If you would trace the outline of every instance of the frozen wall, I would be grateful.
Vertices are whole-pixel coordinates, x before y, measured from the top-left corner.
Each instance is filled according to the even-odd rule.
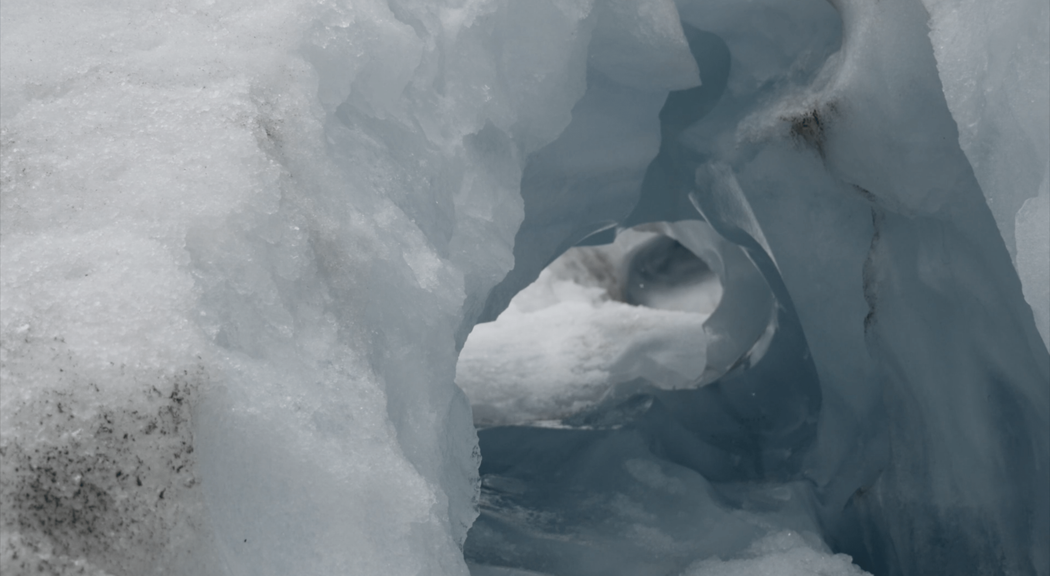
[[[791,33],[831,18],[817,3],[773,21],[779,7],[767,6],[768,25],[743,27],[752,7],[740,4],[728,10],[705,3],[682,3],[683,20],[723,37],[733,58],[725,95],[708,117],[685,132],[682,145],[695,151],[697,203],[715,227],[746,234],[770,253],[796,307],[820,376],[823,402],[818,439],[805,474],[817,486],[833,548],[850,552],[861,565],[876,573],[1047,573],[1046,528],[1050,510],[1045,497],[1048,425],[1048,361],[1019,282],[967,158],[958,147],[958,133],[938,78],[923,6],[907,2],[835,3],[843,24],[841,49],[814,67],[814,53],[799,38],[815,43],[829,33]],[[752,48],[771,41],[795,63],[770,76],[769,61]]]
[[[526,157],[562,133],[587,85],[588,45],[596,28],[594,67],[615,76],[597,106],[639,92],[658,106],[667,90],[699,83],[672,4],[564,2],[305,2],[224,3],[190,2],[3,3],[2,125],[3,561],[6,571],[222,574],[465,574],[460,546],[474,517],[478,457],[469,408],[453,382],[456,352],[491,287],[511,268],[513,237],[523,216],[519,186]]]
[[[1026,299],[1034,311],[1043,341],[1050,348],[1050,281],[1045,263],[1050,260],[1050,129],[1050,111],[1045,98],[1050,89],[1050,4],[1036,1],[1015,1],[990,4],[972,1],[923,0],[930,15],[930,34],[947,103],[959,128],[959,142],[971,164],[1020,275]]]
[[[685,147],[698,151],[696,202],[716,227],[744,232],[770,251],[795,305],[820,376],[823,401],[818,439],[804,474],[815,483],[832,544],[875,573],[1045,573],[1048,507],[1045,495],[1048,425],[1048,359],[1009,257],[963,150],[938,77],[923,6],[908,2],[835,3],[843,24],[841,49],[818,66],[799,38],[826,38],[789,32],[831,18],[816,4],[754,30],[742,25],[750,7],[720,10],[708,4],[683,3],[682,20],[720,35],[734,57],[725,95],[707,119],[685,133]],[[769,77],[768,62],[747,48],[771,40],[796,63]],[[754,216],[733,208],[742,196]]]

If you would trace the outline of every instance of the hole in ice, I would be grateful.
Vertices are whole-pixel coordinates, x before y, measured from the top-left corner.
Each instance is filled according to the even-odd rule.
[[[761,273],[739,247],[726,241],[702,220],[647,224],[619,231],[611,244],[573,248],[551,263],[494,322],[477,325],[467,341],[458,364],[457,381],[471,399],[482,453],[480,515],[468,535],[464,551],[474,576],[493,574],[603,574],[676,573],[692,559],[740,551],[770,531],[765,515],[800,502],[793,482],[754,488],[756,479],[787,478],[799,469],[799,448],[810,441],[820,397],[812,375],[792,364],[795,351],[776,338],[779,308]],[[777,368],[751,369],[765,353]],[[759,511],[741,514],[736,505]]]
[[[769,329],[773,302],[759,274],[737,248],[723,241],[702,221],[689,221],[672,224],[656,223],[621,231],[612,244],[572,248],[549,265],[534,283],[520,292],[495,322],[476,325],[459,358],[457,381],[471,399],[478,426],[558,421],[603,402],[628,396],[641,386],[669,389],[687,389],[709,384],[739,361]],[[742,307],[739,295],[726,299],[727,312],[718,313],[724,291],[719,272],[740,289],[746,301]]]

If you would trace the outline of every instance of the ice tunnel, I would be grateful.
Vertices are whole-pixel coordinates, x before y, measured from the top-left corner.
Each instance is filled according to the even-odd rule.
[[[0,7],[0,565],[3,574],[184,575],[732,576],[737,575],[1050,576],[1050,8],[1045,0],[748,0],[104,0],[91,4],[6,0]]]

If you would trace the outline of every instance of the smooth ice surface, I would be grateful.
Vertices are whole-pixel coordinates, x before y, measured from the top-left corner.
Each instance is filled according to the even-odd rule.
[[[1050,345],[1050,265],[1045,264],[1050,261],[1050,176],[1044,179],[1038,196],[1027,199],[1016,215],[1015,226],[1015,233],[1017,240],[1017,250],[1016,261],[1026,300],[1032,307],[1040,334],[1045,344]]]
[[[757,563],[794,569],[822,562],[839,570],[832,574],[862,574],[845,555],[832,559],[818,538],[804,483],[773,484],[745,482],[711,483],[683,455],[700,456],[699,441],[680,426],[666,426],[682,416],[674,412],[676,397],[650,397],[591,414],[588,426],[545,428],[514,426],[486,428],[478,433],[485,458],[482,464],[481,514],[467,539],[465,551],[473,575],[488,574],[493,567],[509,567],[544,574],[614,575],[647,574],[693,574],[686,569],[701,558],[719,566],[718,559],[758,558]],[[775,546],[762,545],[762,540],[782,531],[805,532],[811,536]]]
[[[990,4],[971,0],[923,0],[930,15],[930,35],[947,103],[959,128],[959,142],[971,164],[1020,275],[1027,302],[1032,306],[1044,344],[1050,349],[1050,281],[1045,273],[1050,256],[1050,240],[1046,236],[1050,223],[1045,207],[1045,191],[1050,175],[1050,111],[1046,96],[1050,91],[1050,3],[1018,0]]]

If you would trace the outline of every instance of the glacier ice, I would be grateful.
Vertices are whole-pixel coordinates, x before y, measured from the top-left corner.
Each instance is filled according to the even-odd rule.
[[[776,399],[738,398],[731,411],[715,392],[731,394],[747,387],[727,375],[713,392],[695,391],[688,400],[642,389],[632,402],[603,406],[563,420],[558,432],[495,428],[479,431],[483,456],[501,460],[482,464],[482,515],[467,543],[468,560],[579,574],[589,561],[542,548],[545,537],[600,550],[601,557],[638,544],[626,526],[604,542],[565,533],[564,522],[543,528],[529,519],[551,513],[599,515],[588,502],[551,506],[544,490],[600,493],[600,485],[578,487],[586,473],[571,465],[500,466],[504,443],[518,451],[571,442],[615,460],[610,441],[588,428],[611,426],[647,447],[650,457],[701,473],[723,490],[747,480],[807,481],[814,515],[829,543],[875,574],[1047,573],[1047,356],[1031,311],[1040,312],[1038,296],[1023,300],[1020,276],[1032,273],[1012,265],[989,204],[996,193],[979,182],[941,83],[925,6],[904,2],[861,3],[805,4],[788,10],[777,3],[678,3],[705,84],[670,95],[660,112],[662,147],[644,175],[640,200],[625,224],[700,215],[724,238],[744,248],[769,283],[779,309],[774,354],[743,373],[768,385],[774,377],[754,378],[771,366],[796,366]],[[778,416],[797,415],[748,443],[728,443],[734,427],[711,415],[748,409],[766,418],[774,405]],[[1039,259],[1041,223],[1034,200],[1018,216],[1032,240],[1024,257],[1036,274],[1047,269]],[[501,479],[555,478],[568,476],[507,491]],[[539,551],[512,559],[498,554],[531,546]],[[760,421],[744,419],[735,428],[755,431]],[[620,462],[637,457],[623,440]],[[530,512],[520,519],[506,515],[519,508]],[[603,462],[598,468],[614,475],[615,466]],[[673,405],[689,406],[669,416]],[[611,503],[600,514],[616,514]]]
[[[1050,297],[1050,280],[1045,277],[1048,243],[1040,237],[1050,225],[1045,206],[1050,167],[1050,115],[1045,96],[1050,87],[1050,7],[1044,2],[1005,2],[994,7],[971,1],[923,0],[930,15],[930,35],[948,106],[959,128],[959,142],[971,165],[1020,275],[1026,299],[1035,313],[1042,340],[1050,348]]]
[[[613,244],[572,248],[545,268],[534,282],[517,294],[496,321],[477,325],[458,358],[456,382],[471,399],[475,424],[484,426],[553,421],[634,392],[638,380],[661,389],[688,389],[713,383],[741,362],[759,362],[777,326],[774,299],[760,273],[737,246],[721,238],[706,223],[694,220],[671,223],[652,223],[617,233]]]
[[[3,322],[4,562],[28,570],[78,562],[113,574],[136,573],[466,573],[459,547],[475,514],[477,443],[465,399],[452,382],[466,292],[482,293],[510,267],[512,235],[521,218],[519,158],[560,133],[582,86],[589,11],[572,3],[447,6],[432,12],[429,4],[345,3],[116,3],[72,9],[61,3],[3,4]],[[192,447],[192,457],[156,456],[157,444]],[[517,25],[531,19],[542,38]],[[178,416],[176,436],[161,423]]]
[[[0,8],[0,558],[4,573],[105,574],[791,574],[1050,574],[1050,112],[1050,25],[1044,0],[831,0],[388,0],[6,2]],[[584,259],[620,257],[614,284]],[[684,266],[666,277],[652,274],[664,262]],[[665,287],[643,290],[638,274]]]
[[[572,249],[545,269],[537,281],[516,295],[497,321],[476,326],[462,351],[457,366],[457,383],[471,399],[476,424],[516,424],[557,419],[571,415],[607,396],[610,387],[643,377],[669,386],[687,385],[701,377],[706,367],[706,335],[704,324],[714,307],[708,305],[684,312],[629,305],[621,294],[626,291],[618,274],[632,251],[632,244],[643,244],[656,234],[639,233],[620,235],[617,243],[606,247]],[[720,283],[711,278],[697,293],[717,292]]]

